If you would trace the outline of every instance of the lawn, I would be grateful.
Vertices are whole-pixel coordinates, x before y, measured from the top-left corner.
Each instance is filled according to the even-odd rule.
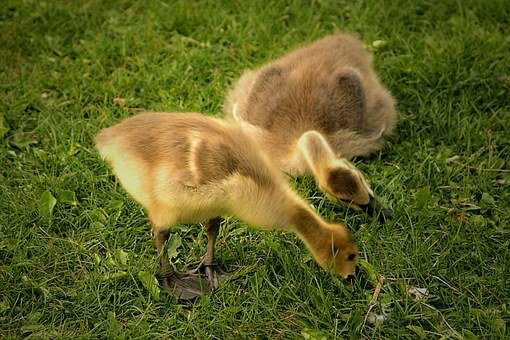
[[[510,1],[486,1],[280,1],[21,1],[3,0],[0,9],[0,338],[36,337],[219,338],[466,338],[504,338],[510,335]],[[376,69],[397,100],[400,117],[397,134],[379,155],[354,161],[364,172],[383,201],[394,210],[394,219],[384,224],[363,214],[334,205],[319,192],[311,178],[297,178],[291,185],[327,219],[345,222],[353,232],[370,270],[372,284],[381,276],[387,278],[373,304],[369,304],[375,290],[358,279],[352,286],[324,272],[315,264],[301,242],[292,234],[257,231],[231,217],[225,220],[217,245],[218,261],[236,277],[215,293],[184,304],[152,285],[158,262],[145,212],[127,196],[92,146],[96,132],[142,109],[173,111],[196,111],[220,116],[225,92],[244,69],[258,66],[300,45],[339,30],[355,32],[373,52]],[[174,242],[173,262],[180,270],[193,265],[206,250],[206,234],[201,226],[183,226]],[[407,291],[411,288],[425,288],[429,294],[417,299]]]

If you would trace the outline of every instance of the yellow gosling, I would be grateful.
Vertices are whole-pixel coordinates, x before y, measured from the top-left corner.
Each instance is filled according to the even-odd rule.
[[[173,289],[178,279],[163,251],[172,228],[177,224],[207,222],[208,248],[203,264],[211,291],[218,287],[218,279],[213,267],[214,261],[214,246],[220,223],[219,216],[234,215],[259,229],[278,229],[296,233],[322,267],[331,269],[337,274],[345,278],[354,274],[358,250],[347,228],[341,224],[332,224],[325,221],[312,210],[306,202],[293,192],[280,172],[258,149],[258,144],[237,124],[193,113],[145,113],[127,119],[112,127],[103,130],[96,136],[96,145],[102,157],[109,163],[125,190],[146,209],[153,228],[153,233],[161,264],[161,273],[165,287]]]

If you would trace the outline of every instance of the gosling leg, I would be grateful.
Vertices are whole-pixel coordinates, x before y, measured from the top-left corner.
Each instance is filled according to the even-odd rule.
[[[168,240],[171,232],[167,229],[154,229],[154,240],[160,262],[160,274],[163,286],[166,288],[170,288],[170,283],[175,274],[169,260],[167,255],[165,253],[165,245]]]
[[[219,230],[221,221],[221,218],[216,218],[209,220],[206,226],[208,241],[207,248],[207,252],[204,258],[202,263],[208,284],[211,291],[218,289],[219,285],[218,278],[214,270],[216,264],[214,260],[215,244]]]

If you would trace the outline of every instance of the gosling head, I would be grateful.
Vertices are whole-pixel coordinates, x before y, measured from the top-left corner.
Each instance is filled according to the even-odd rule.
[[[323,220],[315,213],[311,209],[298,206],[294,209],[292,214],[291,223],[298,235],[304,242],[318,264],[322,267],[344,278],[348,278],[355,273],[358,254],[358,249],[349,230],[343,224],[335,224],[329,223]]]
[[[348,279],[355,275],[358,257],[358,249],[350,233],[343,225],[335,224],[330,224],[323,235],[324,239],[323,241],[324,246],[318,251],[317,258],[320,265],[345,279]]]
[[[342,159],[337,161],[332,165],[326,169],[323,183],[321,183],[321,189],[337,201],[355,209],[364,211],[371,216],[381,212],[380,218],[385,220],[391,217],[391,210],[384,208],[375,197],[373,192],[363,174],[347,160]]]

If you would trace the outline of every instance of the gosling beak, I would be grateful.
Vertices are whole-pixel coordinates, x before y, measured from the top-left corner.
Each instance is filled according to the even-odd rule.
[[[384,223],[385,222],[393,217],[393,212],[389,209],[384,207],[374,196],[370,196],[369,201],[366,205],[362,205],[360,206],[362,210],[366,212],[369,216],[373,216],[378,215],[380,222]]]

